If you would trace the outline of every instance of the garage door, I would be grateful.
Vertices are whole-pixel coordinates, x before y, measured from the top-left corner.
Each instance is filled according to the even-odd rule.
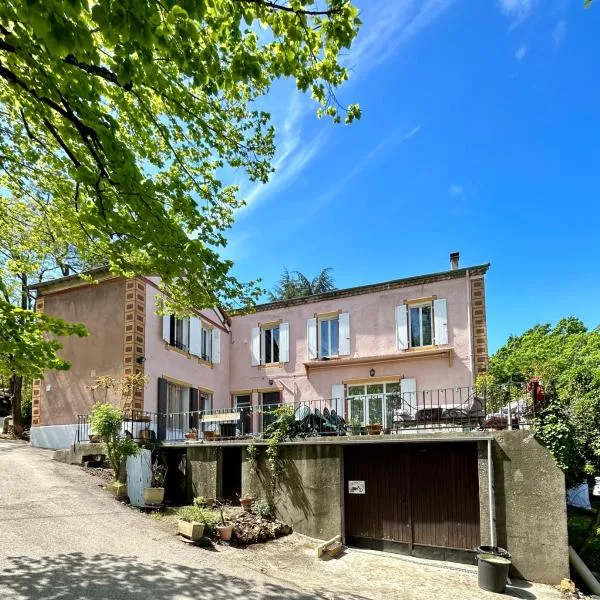
[[[410,443],[349,445],[345,447],[344,464],[346,485],[345,498],[345,525],[346,543],[409,552],[421,547],[469,550],[480,544],[479,516],[479,492],[476,442],[415,444]],[[382,546],[381,541],[391,543]]]

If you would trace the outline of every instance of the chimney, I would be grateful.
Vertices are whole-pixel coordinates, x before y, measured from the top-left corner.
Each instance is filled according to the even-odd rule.
[[[460,253],[458,252],[453,252],[451,253],[450,254],[450,266],[451,270],[457,270],[459,267],[459,263]]]

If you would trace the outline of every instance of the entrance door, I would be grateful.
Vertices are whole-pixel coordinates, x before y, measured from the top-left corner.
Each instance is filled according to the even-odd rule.
[[[346,446],[344,455],[345,473],[345,535],[348,544],[412,553],[421,548],[435,548],[471,550],[480,543],[479,520],[479,489],[477,465],[477,448],[474,442],[415,444],[406,443]],[[364,493],[349,493],[349,481],[364,482]],[[352,485],[354,491],[362,491],[362,485]]]
[[[238,504],[242,488],[242,447],[222,447],[222,467],[221,474],[222,480],[221,491],[222,499],[230,502],[233,504]]]
[[[277,408],[281,401],[280,394],[280,390],[270,392],[262,392],[263,417],[262,421],[263,432],[267,426],[275,420],[275,417],[272,413],[273,409]]]

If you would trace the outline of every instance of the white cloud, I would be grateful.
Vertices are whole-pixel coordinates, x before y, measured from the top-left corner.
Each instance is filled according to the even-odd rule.
[[[534,0],[500,0],[500,5],[503,12],[512,19],[511,29],[512,29],[520,25],[529,15],[532,12],[534,4]]]
[[[552,38],[555,49],[559,48],[562,44],[564,40],[566,35],[567,25],[565,20],[559,20],[553,30],[552,34]]]
[[[452,183],[449,188],[448,191],[449,196],[453,198],[458,196],[462,194],[464,190],[463,186],[455,183]]]
[[[386,60],[401,45],[409,41],[453,5],[454,0],[389,0],[385,2],[369,2],[360,14],[363,24],[345,62],[350,67],[354,67],[357,72],[369,70]]]
[[[515,53],[515,59],[519,62],[523,60],[527,53],[528,49],[527,45],[523,43],[522,43]]]

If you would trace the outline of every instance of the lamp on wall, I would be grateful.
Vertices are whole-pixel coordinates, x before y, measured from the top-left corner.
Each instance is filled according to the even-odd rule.
[[[136,358],[136,363],[141,364],[143,364],[144,363],[146,359],[145,356],[140,356]]]
[[[373,377],[375,376],[375,369],[372,368],[370,371],[370,376]]]
[[[273,379],[268,379],[268,381],[269,385],[273,385],[274,381]]]

